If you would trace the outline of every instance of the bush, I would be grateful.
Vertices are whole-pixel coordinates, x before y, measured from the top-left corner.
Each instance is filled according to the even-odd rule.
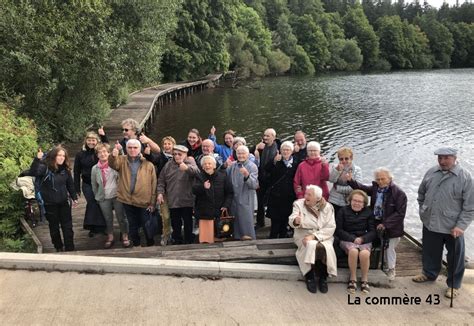
[[[17,116],[13,110],[0,102],[0,125],[3,127],[0,130],[0,250],[7,251],[23,251],[30,247],[29,240],[21,232],[19,219],[23,213],[23,198],[21,193],[12,191],[10,185],[22,171],[28,168],[37,147],[37,136],[36,129],[32,121],[21,117]]]

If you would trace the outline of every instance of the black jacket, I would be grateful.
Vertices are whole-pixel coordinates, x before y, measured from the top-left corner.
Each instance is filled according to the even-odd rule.
[[[269,177],[269,184],[266,195],[268,199],[267,206],[267,215],[271,218],[283,217],[288,218],[292,211],[292,206],[295,199],[296,201],[296,196],[293,185],[293,179],[297,169],[298,162],[294,157],[292,167],[287,168],[282,160],[275,163],[272,161],[267,163],[265,169]]]
[[[341,208],[338,212],[336,219],[336,234],[339,240],[353,242],[358,237],[363,237],[363,243],[371,243],[377,236],[374,217],[370,208],[368,207],[363,208],[360,212],[353,211],[350,205]]]
[[[159,154],[153,153],[148,154],[144,154],[145,159],[151,162],[155,165],[157,175],[158,177],[165,164],[167,163],[173,158],[171,157],[168,158],[162,150]]]
[[[220,209],[224,207],[225,208],[230,209],[233,196],[233,191],[232,186],[226,174],[226,171],[222,169],[217,169],[211,176],[204,172],[200,172],[196,178],[193,187],[193,192],[196,196],[195,207],[195,216],[201,219],[213,219],[219,217],[221,213]],[[204,189],[204,182],[208,180],[209,180],[212,186],[208,189]]]
[[[404,233],[404,219],[406,214],[407,204],[407,196],[398,186],[391,182],[389,186],[389,191],[385,194],[383,204],[383,214],[381,223],[383,224],[386,230],[386,234],[388,238],[402,237]],[[370,206],[373,211],[377,196],[378,186],[377,182],[372,182],[372,185],[364,185],[354,180],[348,181],[348,185],[355,189],[360,189],[366,192],[371,198]]]
[[[76,154],[74,164],[74,183],[75,189],[78,194],[81,194],[81,186],[80,188],[81,181],[87,184],[91,185],[91,170],[94,165],[98,163],[98,158],[95,152],[95,149],[90,149],[87,145],[85,150],[83,149]],[[108,143],[108,140],[106,136],[100,136],[102,143]]]
[[[35,158],[30,168],[31,175],[32,175],[39,179],[40,188],[40,192],[45,205],[52,204],[61,204],[68,201],[68,194],[73,200],[77,200],[77,195],[74,186],[73,179],[71,173],[64,168],[64,166],[59,166],[58,170],[54,171],[50,171],[47,167],[45,163],[36,158]]]
[[[202,149],[201,145],[194,149],[192,147],[187,140],[185,140],[181,142],[181,146],[182,145],[188,148],[187,157],[191,156],[197,161],[198,158],[201,154],[202,156]]]

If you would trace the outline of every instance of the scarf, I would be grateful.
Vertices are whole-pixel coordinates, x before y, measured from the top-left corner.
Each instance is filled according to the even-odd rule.
[[[284,160],[283,158],[283,162],[284,164],[287,168],[291,168],[293,164],[293,158],[291,155],[289,160]]]
[[[103,163],[102,164],[99,160],[98,165],[98,166],[100,170],[102,178],[103,185],[104,189],[106,185],[106,179],[107,169],[109,168],[108,161],[106,161]]]
[[[385,193],[387,193],[389,191],[389,187],[384,187],[386,188],[378,188],[376,196],[376,199],[374,207],[374,215],[377,220],[381,220],[383,215],[383,205]]]
[[[326,205],[326,200],[323,198],[321,198],[320,201],[317,202],[315,206],[312,207],[305,204],[304,205],[311,214],[317,218],[319,218],[320,214],[320,211],[324,209]]]

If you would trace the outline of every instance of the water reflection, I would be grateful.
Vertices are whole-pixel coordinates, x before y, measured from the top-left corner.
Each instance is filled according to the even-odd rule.
[[[426,170],[437,163],[433,151],[439,146],[450,145],[458,148],[460,162],[473,173],[474,169],[474,135],[471,130],[474,119],[474,69],[468,69],[421,72],[400,72],[381,74],[330,75],[319,77],[286,77],[267,79],[258,82],[259,89],[243,87],[237,89],[225,88],[210,89],[184,98],[160,111],[152,136],[157,139],[170,134],[179,140],[184,139],[189,128],[196,127],[206,137],[211,126],[215,125],[218,134],[231,127],[253,145],[259,141],[262,131],[269,126],[275,128],[281,140],[291,139],[295,129],[303,129],[311,138],[321,142],[323,154],[331,160],[335,160],[335,151],[342,146],[351,146],[355,151],[355,161],[362,169],[364,182],[371,182],[374,168],[384,165],[392,170],[396,181],[407,193],[409,200],[406,229],[416,237],[421,237],[421,224],[418,217],[416,200],[417,188]],[[474,258],[474,236],[467,235],[467,253]]]

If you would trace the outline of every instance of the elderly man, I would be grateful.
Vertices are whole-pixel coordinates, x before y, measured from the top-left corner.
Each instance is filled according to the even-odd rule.
[[[306,146],[307,142],[305,133],[301,130],[297,130],[294,135],[294,157],[297,158],[298,162],[302,162],[307,156],[307,150]]]
[[[289,225],[295,229],[294,236],[294,241],[298,248],[296,252],[296,257],[301,271],[305,278],[308,291],[316,293],[318,286],[321,293],[325,293],[328,291],[327,278],[328,274],[332,276],[337,276],[337,260],[333,244],[334,239],[333,235],[336,229],[336,224],[333,207],[330,203],[326,202],[322,195],[322,189],[314,185],[307,186],[304,198],[295,201],[293,205],[293,211],[289,218]]]
[[[112,154],[108,159],[108,163],[111,168],[119,172],[119,181],[117,191],[117,198],[119,202],[123,203],[124,210],[129,222],[129,236],[135,246],[140,244],[139,228],[144,226],[146,210],[151,211],[155,211],[156,201],[156,190],[157,180],[154,165],[141,156],[141,144],[139,140],[135,139],[129,139],[126,145],[127,155],[119,155],[118,145],[113,149]],[[147,239],[147,245],[153,245],[153,239]]]
[[[202,154],[197,157],[196,162],[197,165],[201,171],[203,170],[201,164],[201,159],[205,156],[213,156],[216,161],[216,166],[217,170],[223,163],[223,160],[219,154],[218,153],[214,153],[215,148],[214,143],[211,139],[206,139],[202,141],[202,146],[201,144],[202,150]]]
[[[255,152],[255,156],[257,160],[259,160],[258,176],[259,186],[260,187],[257,192],[258,207],[257,214],[257,221],[256,226],[257,228],[265,226],[265,195],[269,186],[270,179],[268,174],[265,169],[265,167],[268,163],[273,161],[275,157],[279,152],[280,140],[276,140],[276,131],[271,128],[265,130],[261,143],[257,145]]]
[[[414,277],[413,281],[420,283],[435,280],[440,272],[444,245],[447,250],[448,274],[447,282],[448,288],[444,296],[449,298],[457,296],[462,283],[465,267],[464,256],[465,252],[464,233],[472,221],[474,214],[474,194],[471,174],[457,162],[457,152],[455,148],[447,147],[436,150],[434,154],[438,156],[438,164],[427,171],[418,190],[419,215],[423,223],[423,250],[422,255],[423,269],[422,273]]]
[[[165,194],[168,202],[172,227],[172,239],[175,244],[183,244],[183,239],[181,230],[184,221],[184,243],[189,244],[194,242],[192,213],[193,214],[194,197],[192,192],[192,188],[194,177],[200,172],[193,159],[187,156],[188,148],[182,145],[175,145],[173,148],[173,160],[169,161],[160,172],[157,191],[158,195],[157,200],[160,205],[164,202]]]

